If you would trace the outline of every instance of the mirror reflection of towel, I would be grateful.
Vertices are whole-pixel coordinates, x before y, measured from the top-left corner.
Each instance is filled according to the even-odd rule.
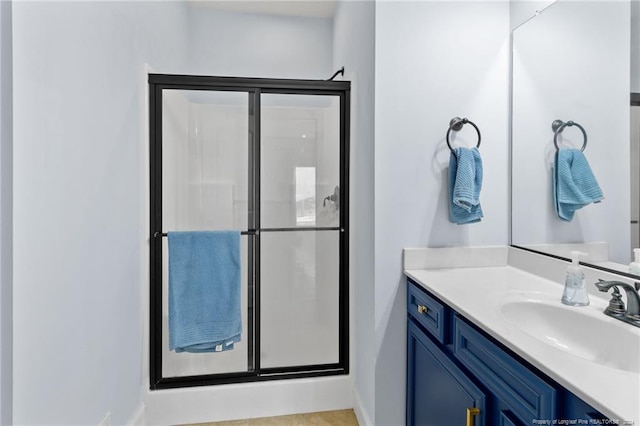
[[[560,219],[566,221],[570,221],[574,218],[575,211],[589,204],[600,202],[604,197],[601,189],[599,186],[583,152],[577,149],[561,149],[556,152],[552,174],[553,176],[553,186],[552,190],[554,206],[557,214]]]
[[[483,216],[482,208],[480,204],[479,197],[482,185],[483,173],[483,168],[479,150],[475,148],[455,148],[455,155],[451,152],[449,166],[449,204],[450,222],[458,224],[463,224],[479,222]]]

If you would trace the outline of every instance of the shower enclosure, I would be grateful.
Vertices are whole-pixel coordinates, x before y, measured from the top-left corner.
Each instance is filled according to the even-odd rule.
[[[151,251],[150,274],[150,385],[152,389],[339,374],[348,373],[348,147],[350,82],[166,75],[152,74],[150,78],[150,247]],[[231,351],[208,353],[178,353],[168,350],[168,252],[166,232],[187,231],[241,230],[242,279],[241,296],[243,330],[241,340]]]

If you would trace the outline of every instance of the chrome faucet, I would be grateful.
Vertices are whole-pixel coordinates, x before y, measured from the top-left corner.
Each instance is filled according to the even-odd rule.
[[[613,287],[612,299],[610,300],[609,305],[604,311],[605,314],[640,328],[640,296],[638,292],[640,289],[640,283],[636,282],[633,286],[629,284],[618,281],[605,281],[600,279],[595,285],[602,292],[606,292]],[[626,291],[627,299],[627,305],[626,310],[618,288],[619,287]]]

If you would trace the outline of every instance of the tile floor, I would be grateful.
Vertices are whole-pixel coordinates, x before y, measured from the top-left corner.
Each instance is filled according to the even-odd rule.
[[[209,423],[203,423],[189,426],[358,426],[358,422],[352,409],[344,410],[320,412],[272,417],[259,418],[253,419],[228,421]]]

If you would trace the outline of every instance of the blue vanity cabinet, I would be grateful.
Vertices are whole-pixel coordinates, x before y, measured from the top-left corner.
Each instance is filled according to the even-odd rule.
[[[606,420],[605,416],[483,332],[467,319],[408,278],[407,305],[407,424],[444,426],[462,424],[466,417],[466,409],[472,407],[480,408],[480,412],[471,423],[475,426],[514,426],[531,425],[534,420],[552,420],[566,419],[590,424]]]
[[[461,315],[455,314],[453,321],[454,356],[488,389],[491,395],[489,411],[493,414],[493,424],[500,425],[531,425],[533,420],[546,419],[558,419],[556,407],[557,392],[554,384],[549,382],[513,357],[465,320]]]
[[[595,418],[599,413],[551,379],[487,335],[445,303],[439,300],[408,278],[407,305],[407,424],[443,426],[465,424],[466,409],[470,407],[480,408],[480,412],[471,423],[475,426],[520,426],[533,424],[533,420],[580,419]]]
[[[467,409],[477,408],[481,411],[473,417],[473,426],[489,426],[485,421],[485,394],[447,355],[443,353],[429,337],[414,322],[408,321],[408,328],[407,424],[412,425],[438,426],[451,425],[466,425]]]
[[[604,424],[598,422],[607,419],[607,417],[573,394],[565,389],[561,389],[559,393],[559,417],[563,419],[580,419],[585,421],[581,424]]]

